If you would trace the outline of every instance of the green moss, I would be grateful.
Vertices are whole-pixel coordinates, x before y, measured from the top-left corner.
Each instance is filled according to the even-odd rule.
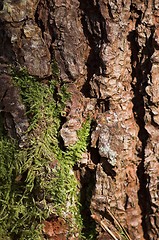
[[[61,113],[69,96],[65,85],[61,86],[55,81],[51,80],[46,84],[38,82],[37,79],[27,74],[26,70],[22,69],[17,72],[13,71],[13,77],[15,84],[19,87],[23,101],[27,110],[27,115],[30,121],[30,125],[28,129],[28,136],[29,146],[24,149],[20,149],[15,141],[5,138],[1,120],[0,133],[0,223],[0,239],[8,239],[6,238],[25,240],[23,239],[35,240],[42,239],[41,228],[42,221],[54,213],[59,215],[66,219],[70,227],[70,232],[79,231],[82,227],[82,223],[79,208],[78,184],[72,169],[75,163],[81,158],[82,154],[86,149],[90,128],[90,120],[87,120],[78,133],[78,140],[76,144],[69,147],[64,151],[59,148],[59,130],[61,122]],[[57,93],[57,85],[60,90]]]

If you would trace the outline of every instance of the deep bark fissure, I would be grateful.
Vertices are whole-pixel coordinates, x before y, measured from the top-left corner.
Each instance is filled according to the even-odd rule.
[[[56,32],[56,28],[55,23],[53,16],[54,9],[53,2],[51,2],[48,0],[43,0],[39,1],[34,17],[35,17],[35,21],[40,29],[41,31],[42,36],[45,42],[47,43],[49,51],[50,52],[52,61],[56,60],[55,59],[55,57],[54,50],[52,44],[53,44],[57,36]],[[42,10],[45,10],[45,15],[43,12],[41,13]]]
[[[116,174],[115,170],[114,172],[113,166],[109,163],[107,158],[101,157],[101,161],[103,170],[106,174],[108,176],[110,176],[114,181]]]
[[[98,148],[91,147],[89,144],[88,149],[89,154],[90,152],[90,158],[92,162],[94,165],[93,170],[86,166],[84,166],[83,170],[81,165],[80,172],[80,182],[81,186],[80,191],[80,198],[81,210],[81,214],[83,221],[83,226],[82,233],[87,239],[89,238],[91,234],[95,238],[97,234],[96,231],[96,224],[95,220],[91,217],[92,212],[91,211],[91,203],[93,194],[95,189],[96,181],[96,167],[100,162],[101,157],[100,157]],[[92,119],[91,126],[91,132],[95,129],[97,125],[96,121],[93,121]]]
[[[105,76],[106,72],[106,67],[102,60],[100,56],[100,52],[102,44],[107,43],[109,42],[107,37],[107,33],[106,22],[100,11],[100,7],[97,0],[95,4],[93,0],[90,1],[88,0],[84,2],[81,0],[79,0],[80,4],[80,8],[82,12],[82,16],[81,20],[84,34],[89,43],[90,48],[90,52],[87,61],[86,65],[87,67],[87,80],[82,89],[83,94],[87,97],[91,97],[90,94],[90,88],[91,88],[89,83],[94,74],[98,76],[101,75]]]
[[[1,1],[0,4],[0,12],[3,8],[3,1]]]
[[[83,221],[83,225],[82,234],[87,238],[91,235],[93,235],[95,238],[96,234],[95,230],[96,228],[96,224],[94,220],[92,219],[91,214],[91,208],[90,210],[91,201],[93,193],[95,186],[96,178],[95,180],[96,174],[96,169],[94,169],[92,170],[87,167],[85,167],[85,171],[83,175],[81,169],[81,177],[80,182],[81,186],[80,193],[81,214]]]
[[[109,110],[110,110],[110,102],[109,98],[104,99],[98,98],[97,101],[96,108],[98,109],[99,113],[103,113]]]
[[[152,69],[151,57],[154,51],[152,47],[152,42],[154,30],[152,26],[150,37],[146,41],[145,46],[141,49],[138,42],[138,35],[137,30],[130,32],[128,40],[130,41],[132,54],[131,58],[132,70],[132,88],[134,95],[134,97],[132,101],[134,106],[133,107],[133,111],[136,122],[139,127],[139,131],[138,136],[141,142],[141,148],[138,156],[142,159],[137,169],[137,174],[139,181],[140,187],[138,192],[139,204],[142,214],[142,224],[144,236],[145,239],[149,240],[147,228],[150,227],[150,219],[149,215],[152,213],[151,206],[151,198],[149,190],[147,186],[149,180],[149,176],[145,172],[145,151],[149,137],[149,135],[145,127],[145,111],[146,107],[145,98],[149,105],[150,103],[149,98],[145,90],[148,85],[148,81],[151,76],[151,67]],[[137,11],[139,17],[136,23],[136,29],[140,23],[141,25],[141,12]]]
[[[7,28],[7,23],[4,23],[0,18],[0,51],[1,63],[6,62],[14,62],[16,58],[15,55],[15,54],[12,48],[11,40],[9,36],[9,30]]]
[[[42,20],[40,18],[39,20],[39,15],[37,10],[35,13],[35,21],[40,29],[41,29],[41,31],[43,39],[44,39],[45,26],[44,25]]]

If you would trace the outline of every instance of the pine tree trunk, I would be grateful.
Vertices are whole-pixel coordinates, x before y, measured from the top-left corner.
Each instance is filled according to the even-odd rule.
[[[10,64],[16,68],[25,67],[30,75],[38,79],[41,84],[45,84],[54,75],[52,66],[56,60],[60,73],[59,80],[61,84],[66,84],[72,98],[66,104],[64,116],[61,117],[61,125],[59,129],[61,139],[59,143],[64,150],[78,141],[77,133],[88,117],[91,121],[91,126],[89,142],[87,149],[82,155],[82,159],[73,167],[75,175],[80,183],[80,201],[83,207],[81,211],[84,226],[82,232],[86,237],[91,228],[97,229],[93,239],[114,239],[111,233],[119,235],[116,219],[133,240],[155,240],[159,239],[159,142],[159,85],[158,81],[159,69],[159,3],[154,0],[117,0],[38,0],[12,1],[4,0],[0,5],[0,84],[1,116],[5,131],[4,135],[17,139],[21,148],[27,148],[28,138],[26,134],[29,124],[29,120],[25,113],[27,108],[21,101],[19,90],[14,86],[9,69]],[[56,239],[45,231],[44,239]],[[78,235],[72,235],[72,239],[79,239]],[[62,238],[58,239],[67,239],[64,233]]]

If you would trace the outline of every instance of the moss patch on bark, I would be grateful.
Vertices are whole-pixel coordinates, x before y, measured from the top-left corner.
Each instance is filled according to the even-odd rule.
[[[58,215],[65,219],[69,226],[68,235],[72,232],[80,232],[82,226],[82,222],[79,209],[80,208],[78,192],[78,183],[75,177],[72,169],[75,163],[82,157],[82,153],[86,150],[87,146],[90,129],[90,120],[86,121],[78,134],[79,139],[76,144],[69,147],[64,151],[60,147],[59,141],[60,141],[59,131],[61,123],[61,113],[64,109],[65,103],[69,96],[65,85],[61,85],[55,80],[50,80],[45,83],[40,82],[34,77],[29,75],[25,69],[21,69],[13,72],[13,78],[16,85],[20,91],[23,103],[25,104],[30,125],[27,131],[28,137],[27,142],[27,146],[20,148],[17,141],[7,138],[1,122],[0,141],[0,203],[0,239],[18,239],[22,240],[26,239],[33,240],[43,239],[42,230],[42,225],[43,221],[53,214]]]

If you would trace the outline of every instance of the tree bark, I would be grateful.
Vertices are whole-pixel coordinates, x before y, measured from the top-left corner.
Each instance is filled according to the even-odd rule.
[[[115,218],[119,221],[122,227],[126,229],[132,239],[138,239],[155,240],[159,239],[159,164],[158,160],[159,148],[159,85],[158,81],[159,57],[159,3],[154,0],[126,0],[66,0],[38,0],[12,1],[4,0],[0,6],[0,69],[1,73],[0,80],[1,84],[0,95],[2,109],[5,126],[9,136],[19,139],[25,143],[27,137],[25,133],[28,123],[25,114],[25,110],[22,106],[12,85],[7,69],[10,64],[25,66],[30,74],[39,78],[40,83],[51,77],[51,62],[55,59],[59,68],[61,81],[67,84],[71,97],[71,101],[65,104],[68,110],[66,118],[61,127],[60,132],[63,142],[59,143],[67,147],[77,142],[77,132],[89,114],[92,120],[89,146],[82,159],[75,167],[75,172],[81,184],[80,192],[82,204],[85,208],[81,212],[85,226],[82,232],[86,232],[90,221],[98,217],[106,219],[108,224],[114,226]],[[97,227],[98,235],[95,239],[111,239],[107,231],[103,231],[98,220]],[[15,108],[10,105],[15,97]]]

